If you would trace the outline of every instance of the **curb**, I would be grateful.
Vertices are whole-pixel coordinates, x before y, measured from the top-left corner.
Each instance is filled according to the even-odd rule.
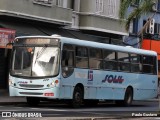
[[[27,104],[27,102],[0,102],[0,105],[12,105],[23,104]]]
[[[160,99],[150,99],[146,100],[139,100],[141,101],[145,101],[143,102],[147,101],[145,102],[151,102],[158,101],[156,102],[160,101]]]

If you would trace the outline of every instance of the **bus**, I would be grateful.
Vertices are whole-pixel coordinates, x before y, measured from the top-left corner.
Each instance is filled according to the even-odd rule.
[[[144,38],[142,41],[142,49],[149,50],[151,50],[157,52],[158,64],[158,85],[160,88],[160,46],[159,48],[160,44],[160,35],[154,34],[156,35],[151,36],[153,37]]]
[[[82,105],[96,105],[100,101],[104,101],[113,100],[118,105],[130,106],[133,100],[144,100],[154,98],[157,96],[157,86],[158,82],[157,71],[157,53],[153,51],[144,50],[133,48],[101,43],[82,40],[64,37],[56,35],[50,36],[24,36],[15,38],[13,44],[11,60],[9,79],[9,92],[10,96],[22,96],[26,97],[27,103],[32,106],[37,105],[44,100],[61,100],[69,104],[73,107],[79,107]]]

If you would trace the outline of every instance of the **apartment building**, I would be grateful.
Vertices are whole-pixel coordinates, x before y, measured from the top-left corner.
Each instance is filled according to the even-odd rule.
[[[115,44],[119,44],[123,41],[119,41],[122,40],[122,35],[128,35],[124,28],[124,24],[120,24],[119,18],[118,16],[120,0],[74,0],[73,14],[72,21],[72,28],[74,28],[84,32],[85,33],[100,36],[104,38],[103,42],[107,43]]]
[[[156,34],[160,34],[160,0],[157,0],[157,4],[156,2],[155,6],[153,6],[153,10],[148,13],[147,15],[143,15],[139,18],[136,18],[131,22],[129,32],[129,36],[124,36],[123,38],[123,42],[127,44],[125,45],[129,45],[131,46],[140,48],[141,39],[142,37],[137,34],[142,30],[142,29],[144,25],[148,19],[149,18],[153,17],[154,21],[153,33],[152,35]],[[128,10],[128,14],[131,13],[132,10],[136,8],[134,7],[138,7],[139,3],[138,4],[138,0],[133,4],[132,4]],[[148,34],[148,30],[146,29],[145,31],[147,32],[143,34],[143,38],[145,38],[145,34],[146,35]]]
[[[0,0],[0,56],[0,89],[7,87],[7,83],[9,67],[9,61],[11,49],[5,46],[7,43],[13,40],[16,36],[27,35],[48,35],[57,34],[68,37],[73,37],[81,39],[107,43],[114,44],[121,44],[123,36],[127,36],[129,34],[125,31],[124,24],[120,24],[120,19],[119,21],[118,15],[120,0],[13,0]]]

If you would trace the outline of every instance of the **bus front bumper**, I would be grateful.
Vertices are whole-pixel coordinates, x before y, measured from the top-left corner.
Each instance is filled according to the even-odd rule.
[[[57,87],[55,87],[47,89],[30,89],[18,88],[10,86],[9,89],[9,95],[12,96],[17,96],[32,97],[38,97],[49,98],[53,99],[52,98],[54,99],[59,98],[59,88]]]

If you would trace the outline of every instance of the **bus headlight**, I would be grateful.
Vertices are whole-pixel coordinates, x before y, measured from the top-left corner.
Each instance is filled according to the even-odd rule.
[[[9,80],[9,86],[16,86],[16,82],[15,84],[12,80]]]
[[[9,80],[9,86],[12,85],[13,85],[13,84],[12,80]]]
[[[50,85],[50,86],[54,87],[55,85],[53,81]]]
[[[55,87],[60,83],[58,82],[60,81],[56,80],[54,81],[49,85],[50,84],[46,85],[49,87],[52,86],[50,87]]]

